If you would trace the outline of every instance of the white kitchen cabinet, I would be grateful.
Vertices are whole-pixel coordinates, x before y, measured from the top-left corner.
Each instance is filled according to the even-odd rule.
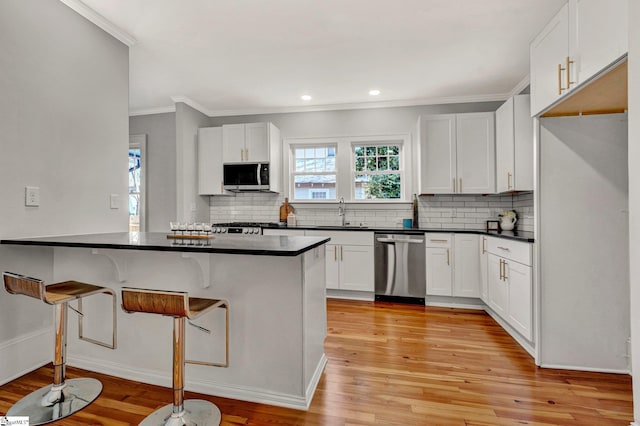
[[[530,68],[531,110],[532,115],[536,115],[544,109],[555,102],[566,90],[566,63],[569,56],[569,5],[565,4],[532,42],[530,48]]]
[[[486,194],[495,192],[495,129],[493,112],[421,116],[418,126],[419,138],[419,146],[420,194],[459,193]]]
[[[281,148],[280,131],[271,123],[261,122],[259,123],[231,124],[222,126],[223,146],[222,158],[225,163],[251,162],[267,162],[271,163],[275,158],[279,163],[281,152]]]
[[[575,9],[575,45],[570,37],[570,55],[575,67],[574,77],[578,83],[586,81],[625,54],[628,50],[628,1],[622,0],[571,0],[569,5]]]
[[[496,192],[533,191],[533,122],[530,112],[530,95],[518,95],[508,99],[496,112]]]
[[[484,236],[479,236],[479,259],[480,281],[480,297],[482,301],[486,304],[488,304],[488,253],[486,249],[487,245],[486,246],[488,237]]]
[[[529,341],[533,339],[533,320],[532,316],[533,306],[531,260],[531,245],[527,243],[495,238],[488,238],[487,244],[488,256],[488,305],[494,312],[505,320],[514,329]]]
[[[453,296],[453,252],[452,248],[453,234],[432,234],[426,233],[425,238],[426,262],[426,294],[436,296]]]
[[[222,127],[198,128],[197,157],[198,155],[198,195],[224,195],[228,193],[223,188],[223,173],[222,150]]]
[[[330,242],[325,245],[326,267],[326,289],[374,292],[374,260],[373,233],[361,231],[327,231],[307,230],[304,235],[330,237]]]
[[[508,316],[508,305],[509,299],[507,282],[502,279],[502,258],[494,254],[488,254],[488,305],[493,311],[501,317],[506,319]]]
[[[556,101],[612,64],[628,51],[628,2],[623,0],[569,0],[531,43],[530,50],[531,112],[535,117]]]
[[[454,237],[454,267],[453,296],[462,297],[480,297],[480,268],[479,245],[479,236],[475,234],[456,233]]]

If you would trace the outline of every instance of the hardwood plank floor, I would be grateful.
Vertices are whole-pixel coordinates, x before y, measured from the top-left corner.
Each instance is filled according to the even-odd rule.
[[[330,299],[328,303],[328,334],[324,348],[329,361],[310,408],[307,412],[186,392],[188,398],[207,399],[217,404],[223,412],[223,425],[475,425],[628,425],[632,420],[631,376],[537,368],[529,355],[484,312],[476,311]],[[95,377],[103,382],[104,390],[98,400],[84,410],[57,423],[63,425],[121,425],[136,424],[155,409],[168,403],[171,395],[169,389],[84,371],[68,367],[67,377]],[[48,365],[0,387],[0,413],[4,413],[16,401],[33,390],[51,382],[52,370]]]

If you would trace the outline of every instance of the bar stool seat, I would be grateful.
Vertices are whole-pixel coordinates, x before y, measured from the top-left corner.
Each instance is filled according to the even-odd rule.
[[[5,290],[11,294],[22,295],[35,298],[55,307],[55,341],[53,365],[54,369],[54,375],[53,384],[39,389],[24,397],[8,410],[6,416],[28,416],[31,425],[40,425],[64,418],[84,408],[93,402],[102,393],[102,385],[100,381],[92,378],[65,379],[66,337],[68,302],[78,300],[78,310],[71,308],[80,315],[79,322],[79,338],[112,349],[116,349],[116,309],[115,294],[110,288],[74,281],[68,281],[47,285],[41,280],[5,271],[3,275]],[[82,324],[81,299],[90,296],[103,293],[112,296],[113,328],[112,341],[107,343],[88,338],[82,336]]]
[[[227,359],[224,364],[216,364],[195,362],[200,364],[226,367],[228,362],[228,304],[226,300],[189,297],[187,292],[155,290],[122,287],[122,309],[128,313],[150,313],[174,317],[173,332],[173,402],[153,412],[140,423],[141,426],[176,426],[181,425],[216,426],[220,424],[221,418],[221,412],[215,404],[205,400],[184,400],[184,376],[185,358],[185,320],[194,319],[216,308],[222,308],[226,310],[227,343]]]

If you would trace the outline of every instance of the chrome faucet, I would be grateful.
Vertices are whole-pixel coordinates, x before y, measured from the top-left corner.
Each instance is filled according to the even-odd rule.
[[[345,206],[344,198],[342,196],[339,201],[338,210],[338,214],[341,218],[341,226],[345,226],[346,211]]]

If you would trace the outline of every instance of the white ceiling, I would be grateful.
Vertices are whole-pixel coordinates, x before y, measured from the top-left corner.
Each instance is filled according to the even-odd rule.
[[[130,112],[136,114],[172,110],[175,101],[184,101],[212,116],[221,115],[381,106],[410,105],[503,99],[527,82],[529,63],[529,42],[567,0],[128,0],[61,0],[122,39],[130,42]],[[377,98],[369,96],[368,91],[375,88],[382,92]],[[312,95],[312,101],[300,100],[303,94]]]

